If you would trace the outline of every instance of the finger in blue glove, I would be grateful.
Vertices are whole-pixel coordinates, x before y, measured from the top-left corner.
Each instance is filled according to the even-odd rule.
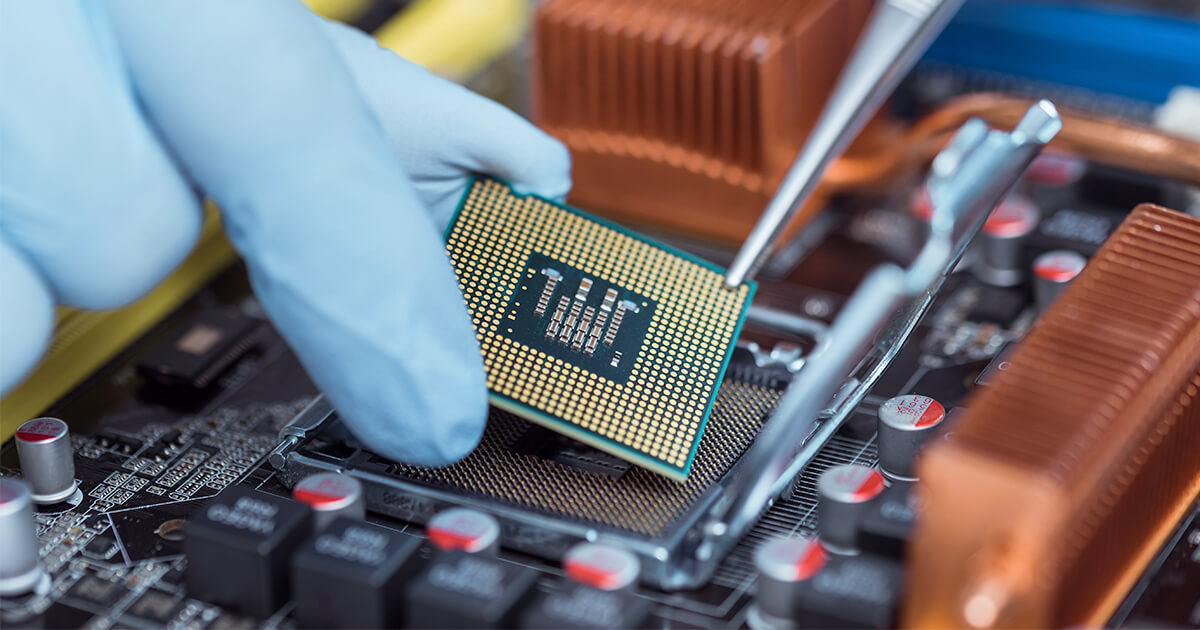
[[[183,191],[184,201],[156,199],[145,206],[174,218],[132,237],[135,242],[155,238],[173,245],[145,278],[160,279],[184,256],[199,226],[199,212],[187,184],[194,183],[222,206],[228,235],[245,259],[259,299],[314,378],[339,409],[351,430],[380,454],[418,464],[437,465],[458,459],[476,444],[487,404],[478,347],[439,234],[471,170],[488,170],[542,195],[559,196],[569,187],[567,157],[562,147],[511,113],[396,58],[360,34],[324,22],[290,1],[264,0],[251,3],[146,3],[142,2],[84,3],[76,18],[86,26],[62,57],[92,54],[106,67],[97,80],[136,114],[128,123],[160,144],[148,143],[178,164],[175,189]],[[46,270],[53,265],[10,224],[72,224],[76,208],[70,203],[45,203],[44,185],[61,172],[50,158],[40,165],[41,183],[21,189],[35,202],[10,209],[10,179],[0,175],[3,238],[59,301],[69,302],[69,277],[61,281]],[[117,155],[129,143],[119,129],[100,139],[96,152]],[[0,86],[37,83],[37,76],[12,77],[5,60]],[[141,270],[142,253],[132,248],[120,253]],[[112,163],[93,166],[101,173],[136,170]],[[3,313],[8,318],[16,296],[5,290]],[[31,127],[30,146],[51,129]],[[8,129],[7,106],[0,106],[0,125]],[[85,127],[111,125],[104,114]],[[116,197],[140,203],[136,195]],[[114,216],[126,209],[106,208]]]

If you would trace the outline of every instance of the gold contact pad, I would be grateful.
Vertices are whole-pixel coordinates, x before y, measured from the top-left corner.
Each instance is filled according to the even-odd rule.
[[[490,391],[582,429],[571,436],[619,456],[629,458],[616,444],[666,465],[660,471],[680,479],[700,430],[750,291],[745,285],[736,291],[725,290],[721,273],[533,196],[516,196],[504,184],[489,180],[476,180],[447,238],[447,250],[460,281],[482,350]],[[510,320],[505,314],[517,282],[536,282],[538,270],[525,267],[526,259],[536,251],[654,300],[656,310],[627,384],[618,384],[501,335]],[[562,428],[532,415],[528,417],[557,431]]]

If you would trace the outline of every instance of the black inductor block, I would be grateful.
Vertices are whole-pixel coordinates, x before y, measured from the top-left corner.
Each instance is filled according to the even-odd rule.
[[[898,606],[903,583],[903,573],[900,565],[891,560],[866,554],[848,557],[831,555],[826,566],[797,590],[794,602],[797,628],[888,628],[894,626],[894,613]]]
[[[897,483],[885,491],[868,509],[859,524],[858,543],[864,551],[898,559],[902,559],[912,534],[919,507],[910,483]]]
[[[292,554],[310,533],[312,520],[310,507],[297,502],[241,487],[231,486],[219,494],[200,512],[189,520],[185,530],[184,550],[187,558],[186,584],[189,596],[260,617],[268,617],[287,601],[290,581],[289,567]]]
[[[627,592],[605,591],[579,584],[566,584],[553,589],[548,593],[540,594],[523,615],[520,626],[529,630],[617,629],[646,627],[650,611],[650,602]]]
[[[492,628],[513,626],[516,612],[532,593],[538,573],[532,569],[479,554],[468,554],[461,552],[440,552],[428,567],[410,583],[407,591],[405,611],[406,627],[421,628]]]
[[[293,591],[296,608],[293,615],[302,626],[317,628],[371,628],[394,627],[402,624],[403,591],[405,583],[419,560],[416,554],[420,544],[418,538],[354,519],[342,517],[335,520],[322,532],[304,544],[294,557],[292,565]]]

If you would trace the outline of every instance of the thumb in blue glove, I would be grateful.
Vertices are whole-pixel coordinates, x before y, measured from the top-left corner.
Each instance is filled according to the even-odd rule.
[[[486,411],[485,382],[477,343],[440,237],[471,172],[491,172],[530,192],[561,198],[570,187],[566,149],[507,110],[383,51],[362,33],[323,21],[289,0],[242,2],[5,2],[0,31],[0,214],[0,388],[9,389],[33,365],[49,338],[55,301],[84,308],[114,308],[146,292],[183,259],[198,235],[201,213],[196,188],[219,203],[230,239],[245,259],[256,293],[319,387],[329,396],[356,435],[382,455],[421,465],[442,465],[466,455],[480,436]]]

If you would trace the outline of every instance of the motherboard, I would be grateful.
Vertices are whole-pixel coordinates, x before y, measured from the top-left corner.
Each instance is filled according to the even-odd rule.
[[[326,470],[354,476],[365,490],[366,522],[411,545],[405,556],[419,567],[438,565],[448,553],[430,529],[440,513],[458,507],[496,515],[501,524],[486,562],[531,572],[520,596],[487,618],[458,620],[469,625],[515,625],[528,597],[547,597],[578,581],[565,562],[573,547],[604,531],[653,542],[665,555],[687,546],[672,536],[705,505],[778,401],[796,369],[791,342],[766,326],[749,324],[736,346],[690,477],[678,483],[495,408],[480,448],[452,468],[425,469],[379,458],[351,436],[322,401],[296,358],[265,319],[238,265],[223,274],[43,415],[68,421],[76,491],[62,501],[36,507],[34,517],[43,582],[26,595],[2,599],[5,626],[227,628],[311,625],[290,594],[277,601],[265,594],[248,604],[217,604],[197,595],[187,537],[195,532],[186,523],[234,494],[289,502],[304,478]],[[646,607],[636,625],[644,627],[729,627],[761,624],[763,566],[755,553],[780,536],[806,535],[853,544],[878,570],[843,596],[875,604],[847,610],[837,597],[814,600],[821,618],[858,626],[893,624],[905,589],[903,559],[920,506],[899,474],[872,490],[869,480],[850,480],[855,489],[877,494],[867,515],[850,522],[820,505],[839,497],[830,473],[848,465],[887,471],[892,452],[881,452],[884,417],[934,418],[948,440],[965,401],[999,375],[1040,314],[1031,278],[1001,289],[964,269],[951,275],[928,314],[867,396],[749,532],[696,583],[685,587],[651,576],[623,593]],[[798,299],[830,321],[854,285],[853,275],[821,261],[891,257],[882,230],[913,221],[908,194],[885,198],[847,200],[841,219],[788,276],[763,280],[763,301]],[[1200,599],[1200,505],[1173,531],[1110,622],[1113,626],[1197,625]],[[440,613],[470,605],[466,594],[423,581],[418,567],[407,572],[403,587],[433,589],[417,617],[403,617],[416,626],[435,626]],[[1027,260],[1070,241],[1077,251],[1089,252],[1088,232],[1064,233],[1051,215],[1024,247]],[[212,581],[235,581],[254,566],[254,551],[234,552]],[[1116,228],[1121,209],[1099,207],[1082,224]],[[5,476],[23,474],[14,439],[2,451]],[[290,585],[286,572],[261,578]],[[297,418],[309,429],[296,439]]]
[[[0,403],[0,627],[173,629],[294,628],[825,628],[1200,628],[1200,136],[1196,116],[1200,26],[1192,3],[1174,1],[702,0],[498,0],[490,3],[308,0],[314,11],[373,33],[381,45],[511,107],[571,152],[573,189],[565,201],[528,194],[482,172],[463,173],[462,201],[441,235],[481,352],[490,403],[479,444],[459,460],[436,468],[384,457],[321,391],[258,300],[212,206],[193,255],[149,295],[118,311],[59,310],[54,340],[39,366]],[[860,123],[797,190],[788,184],[809,148],[831,137],[823,107],[874,68],[891,98],[851,103]],[[744,257],[778,200],[794,193],[761,252]],[[885,55],[883,33],[925,40]]]

